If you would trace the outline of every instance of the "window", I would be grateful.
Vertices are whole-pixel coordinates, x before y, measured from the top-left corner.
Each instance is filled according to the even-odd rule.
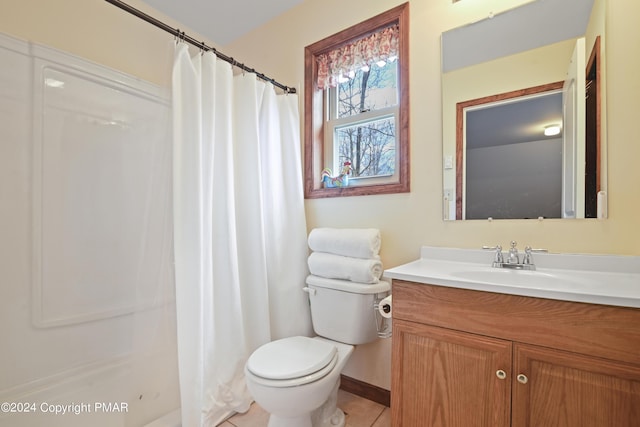
[[[305,197],[310,198],[409,192],[408,136],[409,132],[408,47],[408,2],[391,10],[305,48]],[[348,185],[331,188],[323,183],[323,172],[327,167],[335,177],[346,167],[350,168]]]
[[[325,159],[332,160],[333,170],[339,170],[346,162],[350,167],[350,185],[356,186],[374,183],[397,182],[397,139],[396,125],[398,117],[397,72],[397,59],[395,58],[353,71],[333,88],[328,89],[327,99],[329,103],[325,123]]]

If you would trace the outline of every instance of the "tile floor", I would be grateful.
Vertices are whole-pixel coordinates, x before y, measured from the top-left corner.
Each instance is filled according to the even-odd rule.
[[[338,390],[338,406],[345,412],[346,418],[346,427],[391,427],[391,414],[390,409],[382,405],[341,390]],[[254,402],[248,412],[244,414],[238,414],[232,417],[218,427],[267,427],[269,415]]]

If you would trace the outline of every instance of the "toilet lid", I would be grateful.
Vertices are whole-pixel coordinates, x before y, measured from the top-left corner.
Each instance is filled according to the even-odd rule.
[[[337,352],[336,347],[327,342],[306,337],[298,336],[274,341],[266,344],[254,351],[247,362],[247,368],[255,375],[267,379],[280,380],[296,378],[308,375],[323,369],[333,360]]]

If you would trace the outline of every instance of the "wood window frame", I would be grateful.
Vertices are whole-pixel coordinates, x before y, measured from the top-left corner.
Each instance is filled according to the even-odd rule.
[[[304,125],[304,184],[305,198],[319,198],[399,193],[410,192],[409,146],[409,3],[407,2],[392,9],[306,47],[305,48]],[[398,80],[399,101],[398,140],[397,152],[398,160],[398,182],[335,188],[322,188],[321,171],[326,165],[324,157],[325,150],[324,143],[324,97],[325,91],[317,88],[317,56],[345,45],[356,39],[362,38],[394,23],[399,24],[399,57]]]

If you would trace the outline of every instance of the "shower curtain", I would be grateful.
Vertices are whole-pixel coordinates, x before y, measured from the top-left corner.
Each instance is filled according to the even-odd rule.
[[[178,341],[178,354],[183,427],[214,426],[232,413],[246,411],[251,401],[244,379],[244,364],[253,350],[271,340],[293,335],[310,335],[311,329],[307,300],[302,290],[307,272],[306,260],[307,252],[300,155],[298,101],[296,95],[276,95],[273,85],[261,81],[252,73],[233,75],[231,64],[217,60],[212,52],[198,52],[191,58],[186,43],[177,43],[175,52],[172,81],[174,154],[173,167],[174,244]]]

